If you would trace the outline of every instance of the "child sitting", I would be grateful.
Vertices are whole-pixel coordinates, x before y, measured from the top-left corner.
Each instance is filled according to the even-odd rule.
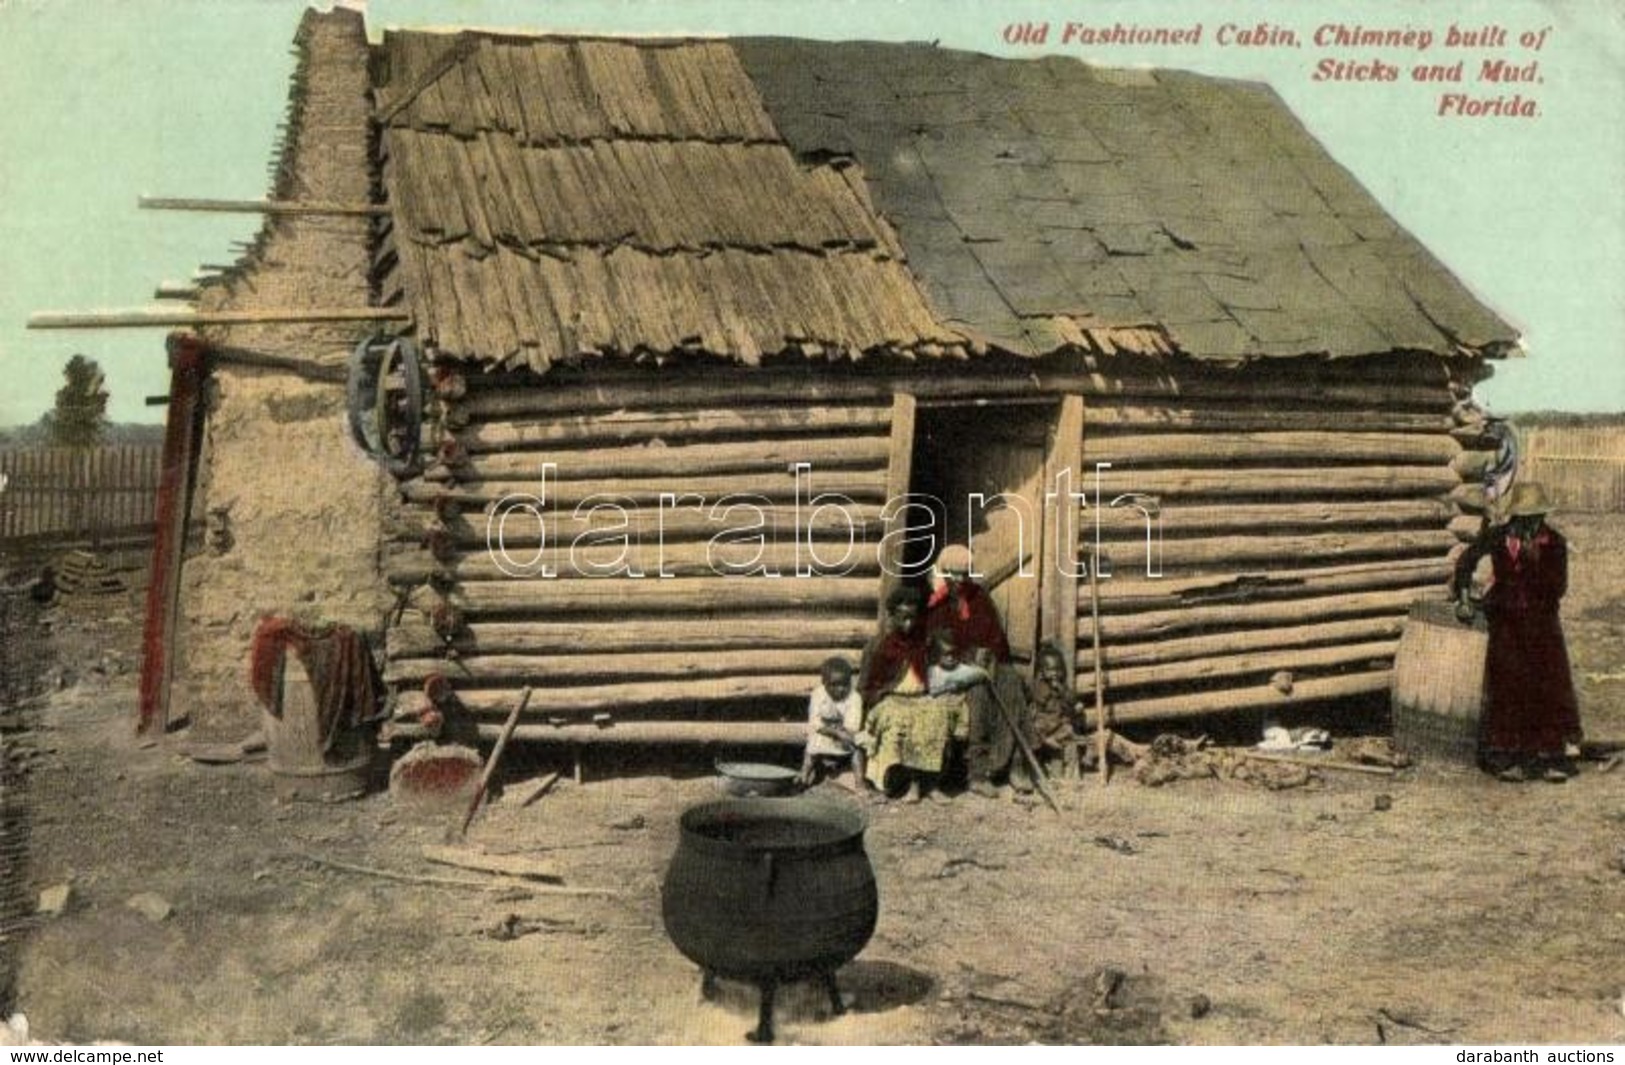
[[[1034,747],[1039,759],[1048,762],[1058,756],[1067,759],[1069,771],[1075,771],[1079,752],[1078,739],[1084,728],[1084,719],[1071,685],[1065,656],[1054,643],[1046,643],[1039,650],[1032,693],[1033,727],[1036,738]]]
[[[811,786],[824,778],[826,772],[835,773],[850,763],[859,788],[866,788],[862,701],[860,694],[854,689],[852,665],[845,658],[831,657],[820,668],[820,683],[809,699],[808,738],[799,780],[805,786]]]

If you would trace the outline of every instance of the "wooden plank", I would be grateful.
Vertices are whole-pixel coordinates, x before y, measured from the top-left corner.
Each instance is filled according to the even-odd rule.
[[[628,410],[596,415],[566,415],[550,419],[475,423],[457,434],[458,441],[471,453],[525,449],[576,449],[628,443],[657,437],[664,441],[849,432],[887,428],[893,413],[881,406],[827,406],[804,408],[657,410]]]
[[[1360,496],[1372,498],[1412,495],[1443,495],[1461,483],[1447,467],[1410,466],[1377,466],[1250,468],[1222,470],[1161,469],[1145,470],[1125,465],[1104,471],[1099,480],[1100,498],[1110,501],[1130,492],[1160,497],[1185,496],[1214,498],[1237,497],[1277,498],[1284,496]],[[1097,486],[1092,473],[1083,487],[1093,495]]]
[[[719,577],[758,567],[790,577],[802,563],[817,573],[878,577],[881,572],[878,544],[854,543],[848,552],[839,543],[816,546],[817,558],[808,557],[805,543],[798,544],[791,535],[763,544],[702,541],[641,543],[619,539],[619,533],[612,543],[588,543],[510,552],[508,558],[499,560],[492,552],[475,552],[442,563],[426,550],[387,555],[383,567],[386,579],[394,585],[421,585],[432,576],[448,576],[460,583],[513,579],[520,572],[553,572],[559,580],[604,578],[611,569],[628,568],[652,578],[662,574],[675,578]]]
[[[652,579],[613,579],[569,581],[521,580],[470,584],[460,589],[460,601],[469,615],[501,613],[544,614],[648,611],[669,612],[709,612],[724,610],[746,613],[789,609],[872,608],[878,592],[874,580],[831,577],[800,579],[790,577],[741,576],[666,580]]]
[[[1210,714],[1289,708],[1325,701],[1386,692],[1390,686],[1391,670],[1374,670],[1335,676],[1312,678],[1294,684],[1288,695],[1269,684],[1257,685],[1214,691],[1113,702],[1110,707],[1113,719],[1119,723],[1196,718]]]
[[[1147,548],[1143,534],[1102,536],[1099,546],[1114,573],[1131,569],[1138,573],[1166,572],[1179,567],[1196,567],[1226,563],[1256,563],[1288,558],[1310,561],[1387,557],[1401,558],[1422,555],[1443,556],[1459,539],[1446,528],[1371,532],[1342,532],[1301,535],[1257,535],[1213,536],[1185,539],[1166,539]],[[1086,534],[1079,555],[1087,558],[1096,546]]]
[[[1161,507],[1161,523],[1164,534],[1183,535],[1198,532],[1228,531],[1261,534],[1290,530],[1423,527],[1442,528],[1457,514],[1453,506],[1441,499],[1401,498],[1350,501],[1288,500],[1208,506],[1175,502]],[[1085,509],[1080,526],[1080,537],[1091,538],[1097,520],[1103,530],[1134,529],[1143,535],[1145,518],[1138,510],[1125,506]]]
[[[716,507],[718,497],[709,497],[701,509],[684,504],[674,508],[651,505],[626,509],[624,530],[618,524],[614,531],[641,540],[659,535],[666,544],[707,539],[726,533],[731,539],[749,531],[758,517],[768,542],[794,538],[798,527],[802,536],[845,538],[854,533],[865,541],[878,540],[884,530],[880,505],[860,504],[848,508],[845,515],[828,509],[802,513],[792,506],[764,504],[756,512],[723,510]],[[478,513],[453,519],[445,525],[457,547],[484,550],[499,540],[511,549],[535,549],[542,541],[536,518],[517,512],[504,524]],[[565,503],[559,503],[559,511],[547,510],[549,544],[570,541],[587,528],[605,528],[601,522],[591,526],[567,512]],[[399,541],[420,546],[433,523],[432,517],[421,511],[400,515],[387,535]],[[423,500],[432,501],[433,493],[426,493]]]
[[[185,550],[186,526],[191,507],[195,453],[199,443],[204,410],[202,391],[207,372],[206,349],[196,339],[180,338],[170,341],[171,398],[163,448],[162,475],[157,496],[157,525],[144,614],[142,671],[140,677],[137,732],[144,735],[161,734],[168,725],[181,581],[181,568]]]
[[[556,656],[506,655],[460,655],[456,660],[396,659],[385,670],[384,679],[389,682],[419,684],[432,675],[443,675],[455,684],[481,685],[528,682],[541,678],[560,683],[698,678],[800,673],[809,678],[808,691],[816,681],[822,663],[833,656],[846,657],[855,667],[862,640],[842,646],[737,650],[725,654],[672,651],[617,653],[578,653]]]
[[[1186,433],[1121,433],[1093,438],[1086,455],[1087,462],[1110,461],[1141,467],[1151,465],[1171,465],[1179,467],[1228,465],[1240,462],[1313,462],[1323,465],[1355,463],[1383,463],[1397,465],[1449,465],[1462,451],[1460,444],[1446,434],[1322,431],[1210,432],[1196,442]]]
[[[1101,582],[1102,610],[1120,612],[1170,608],[1206,602],[1248,602],[1386,587],[1428,585],[1443,586],[1452,571],[1452,562],[1443,556],[1403,560],[1389,560],[1311,568],[1261,568],[1182,578],[1147,578],[1142,574],[1120,572]],[[1078,609],[1082,610],[1083,597],[1080,592]]]
[[[581,721],[598,712],[669,706],[774,699],[805,698],[818,682],[817,674],[792,674],[693,679],[578,686],[552,685],[534,690],[527,712],[532,715],[555,715]],[[457,689],[456,698],[460,707],[477,717],[502,719],[518,699],[519,690],[504,688]],[[397,706],[397,716],[414,717],[430,704],[420,692],[403,693]],[[803,741],[807,732],[805,717],[796,724]]]
[[[1176,403],[1149,405],[1103,403],[1092,405],[1088,416],[1091,435],[1109,439],[1120,431],[1130,433],[1152,430],[1171,433],[1203,433],[1320,430],[1328,426],[1326,409],[1287,409],[1250,405],[1239,401],[1231,404],[1204,406]],[[1340,433],[1448,433],[1454,423],[1446,413],[1411,413],[1380,409],[1339,412],[1334,423]]]
[[[1385,615],[1303,625],[1227,631],[1206,635],[1152,640],[1140,643],[1115,643],[1105,649],[1104,660],[1108,670],[1129,668],[1142,665],[1197,659],[1243,651],[1261,652],[1279,649],[1399,639],[1407,620],[1402,614]],[[1075,664],[1079,674],[1093,674],[1092,654],[1080,649]]]
[[[270,308],[248,311],[189,311],[162,309],[73,312],[42,311],[31,314],[26,322],[29,329],[66,329],[290,323],[390,321],[411,321],[412,312],[399,308],[311,308]]]
[[[602,728],[586,723],[557,727],[543,724],[519,724],[512,735],[515,741],[531,743],[554,743],[575,746],[591,746],[630,743],[654,745],[803,746],[806,740],[806,722],[694,721],[629,721]],[[394,736],[403,740],[429,738],[428,732],[418,725],[408,722],[392,724]],[[496,722],[480,722],[477,727],[480,739],[495,739],[502,726]]]
[[[1271,650],[1260,653],[1218,653],[1164,663],[1117,668],[1108,662],[1104,674],[1107,687],[1114,692],[1141,687],[1177,683],[1209,688],[1213,680],[1288,671],[1316,672],[1327,668],[1394,658],[1398,638],[1356,643],[1340,643],[1323,646]],[[1081,665],[1076,678],[1076,690],[1081,694],[1092,692],[1094,679],[1091,666],[1086,674]]]
[[[1044,507],[1041,583],[1040,640],[1054,643],[1066,654],[1077,644],[1079,583],[1073,565],[1062,565],[1077,560],[1077,546],[1071,540],[1077,536],[1082,521],[1074,520],[1066,530],[1060,529],[1062,515],[1077,516],[1079,511],[1067,509],[1068,501],[1058,500]],[[1056,491],[1063,482],[1076,489],[1082,484],[1085,423],[1084,399],[1080,396],[1064,397],[1054,425],[1050,432],[1041,492]]]
[[[391,214],[393,209],[387,205],[363,203],[333,203],[278,200],[246,200],[207,198],[139,196],[137,206],[142,209],[205,212],[241,213],[272,215],[296,215],[383,216]]]
[[[892,398],[891,431],[886,464],[885,500],[889,503],[902,500],[910,491],[912,479],[912,462],[915,443],[917,402],[913,394],[899,391]],[[881,569],[883,574],[880,588],[878,614],[884,618],[886,601],[901,581],[906,512],[899,506],[886,519],[886,530],[882,537]]]
[[[759,505],[794,503],[799,496],[811,497],[825,492],[849,495],[856,504],[846,508],[859,521],[887,496],[882,470],[828,470],[816,467],[799,478],[788,468],[774,474],[739,474],[703,477],[652,475],[646,479],[561,480],[468,481],[449,488],[426,479],[402,485],[402,497],[409,502],[431,504],[442,498],[468,508],[485,508],[502,500],[521,497],[542,501],[550,512],[564,513],[589,500],[594,503],[617,500],[627,509],[653,512],[666,495],[680,497],[667,511],[692,511],[697,503],[707,509],[732,501],[752,499]]]
[[[533,621],[519,622],[473,621],[451,644],[459,654],[566,655],[645,651],[654,646],[669,652],[734,652],[756,649],[794,649],[858,645],[877,632],[874,620],[866,611],[845,616],[817,615],[628,618],[590,622]],[[433,655],[438,663],[448,645],[424,622],[406,621],[389,629],[385,652],[391,659]]]
[[[471,390],[465,404],[475,418],[499,418],[523,414],[576,413],[653,405],[678,407],[782,402],[785,395],[794,395],[808,402],[834,402],[881,398],[905,390],[921,401],[959,397],[1031,397],[1039,393],[1176,398],[1181,396],[1207,403],[1226,399],[1256,404],[1273,401],[1320,405],[1327,419],[1343,414],[1339,407],[1447,412],[1452,400],[1443,386],[1401,384],[1293,381],[1237,374],[1233,380],[1179,379],[1163,376],[1122,377],[1093,374],[1035,372],[1018,376],[872,374],[839,376],[759,371],[697,378],[676,371],[619,379],[609,376],[590,386],[511,388],[513,381],[494,376]]]

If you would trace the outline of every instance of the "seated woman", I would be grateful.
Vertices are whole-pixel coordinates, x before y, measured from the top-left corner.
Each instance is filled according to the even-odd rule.
[[[931,791],[942,770],[950,738],[965,731],[962,699],[932,699],[927,688],[927,645],[920,625],[921,595],[913,588],[901,587],[888,596],[885,629],[866,646],[859,676],[859,689],[864,699],[866,727],[869,737],[867,768],[869,780],[880,788],[907,786],[903,802],[916,803]]]

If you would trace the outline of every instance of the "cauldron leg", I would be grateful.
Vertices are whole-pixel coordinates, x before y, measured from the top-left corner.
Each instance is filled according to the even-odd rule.
[[[841,998],[834,971],[827,971],[821,975],[830,1003],[832,1016],[841,1016],[846,1012],[846,1008]]]
[[[757,1044],[769,1044],[774,1042],[773,1011],[776,988],[776,983],[772,981],[764,981],[759,985],[760,993],[758,1024],[756,1028],[747,1034],[747,1039]]]
[[[714,972],[709,969],[702,969],[702,982],[701,986],[702,998],[710,1000],[715,998],[718,991],[717,978]]]

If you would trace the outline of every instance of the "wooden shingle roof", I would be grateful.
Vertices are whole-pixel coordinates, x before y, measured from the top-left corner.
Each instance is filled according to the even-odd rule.
[[[385,35],[376,79],[384,191],[395,217],[385,289],[399,288],[429,340],[451,355],[534,369],[594,355],[704,354],[749,363],[784,352],[853,357],[870,351],[941,358],[993,351],[1036,357],[1070,346],[1230,359],[1307,354],[1346,356],[1401,350],[1495,354],[1517,338],[1339,167],[1266,87],[1179,73],[1103,70],[1070,60],[1011,61],[917,45],[782,40],[619,40],[405,32]]]

